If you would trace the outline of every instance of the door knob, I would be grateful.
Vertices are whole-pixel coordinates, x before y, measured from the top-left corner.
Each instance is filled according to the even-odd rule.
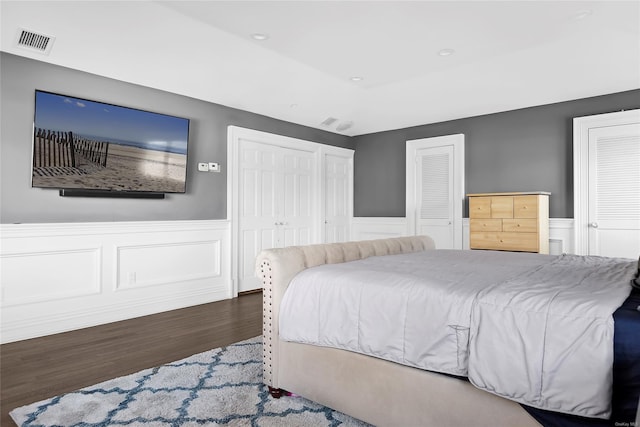
[[[588,225],[593,228],[598,228],[598,224],[597,222],[593,222]]]

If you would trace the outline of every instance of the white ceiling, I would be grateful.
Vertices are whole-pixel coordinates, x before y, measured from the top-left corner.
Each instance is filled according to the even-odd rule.
[[[614,1],[184,1],[27,1],[1,1],[1,51],[200,99],[346,135],[358,135],[640,88],[640,0]],[[16,46],[16,34],[20,28],[56,37],[50,53],[45,55]],[[255,33],[269,34],[268,40],[256,41],[250,36]],[[338,133],[335,126],[353,121],[351,128]],[[456,50],[450,57],[437,55],[443,48]],[[328,116],[339,119],[329,127],[321,124]],[[363,77],[361,82],[350,81],[353,76]]]

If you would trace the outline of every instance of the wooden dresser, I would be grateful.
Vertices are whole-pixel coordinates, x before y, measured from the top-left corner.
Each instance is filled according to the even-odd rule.
[[[549,253],[549,192],[516,192],[514,193],[490,193],[468,194],[469,202],[470,234],[470,249],[481,249]]]

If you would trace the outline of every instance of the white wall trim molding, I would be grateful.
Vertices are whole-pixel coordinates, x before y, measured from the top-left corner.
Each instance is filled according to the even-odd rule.
[[[407,235],[408,231],[407,224],[407,219],[404,217],[357,217],[353,219],[352,228],[352,240],[366,240],[391,237],[397,237]],[[550,237],[551,254],[574,253],[573,241],[574,221],[572,218],[551,218],[549,233]],[[463,218],[463,249],[469,249],[469,218]]]
[[[203,228],[210,228],[214,223],[218,229],[221,224],[227,224],[227,220],[177,220],[173,221],[137,221],[70,223],[30,223],[8,224],[0,224],[0,234],[2,238],[21,238],[35,236],[78,235],[90,235],[95,234],[100,235],[128,233],[126,234],[157,232],[159,228],[165,231],[178,231],[199,230]]]
[[[176,249],[184,252],[185,261],[189,263],[203,254],[220,253],[220,240],[203,240],[199,241],[167,242],[148,244],[119,245],[115,247],[116,253],[117,276],[114,281],[115,291],[120,291],[143,287],[154,286],[204,279],[214,279],[220,276],[220,264],[218,259],[204,260],[193,263],[187,269],[190,273],[186,273],[184,267],[177,271],[170,264],[170,257],[175,254]],[[160,268],[149,265],[148,269],[155,270],[153,277],[139,277],[135,271],[141,267],[139,262],[149,258],[153,259],[150,264],[158,264],[158,260],[168,261],[169,266],[163,264]]]
[[[78,247],[74,249],[67,249],[40,251],[26,251],[8,252],[3,249],[0,253],[0,258],[3,267],[12,265],[22,271],[29,271],[37,265],[50,264],[59,264],[65,260],[72,260],[73,263],[85,265],[84,275],[80,271],[62,287],[47,286],[37,290],[32,288],[27,290],[10,288],[4,284],[5,272],[0,273],[2,278],[2,308],[17,306],[64,299],[97,295],[101,293],[101,265],[102,251],[100,247]],[[48,275],[47,271],[42,272]]]
[[[565,253],[572,254],[576,254],[574,243],[575,240],[574,233],[575,222],[573,218],[549,218],[549,244],[550,254],[555,255]]]
[[[354,217],[352,221],[352,227],[351,240],[369,240],[394,237],[406,236],[408,232],[407,218],[403,217]]]
[[[1,224],[0,271],[2,284],[0,302],[2,320],[0,342],[4,343],[62,332],[225,299],[232,298],[230,274],[230,223],[225,220],[197,220],[193,221],[163,221],[96,223],[16,224]]]
[[[143,297],[122,302],[118,301],[111,304],[103,304],[97,307],[79,307],[70,312],[37,313],[5,327],[3,326],[3,343],[10,342],[88,327],[141,316],[192,306],[223,299],[223,298],[203,302],[203,299],[210,297],[210,290],[200,290],[188,292],[181,292],[180,296],[171,295],[157,296],[153,298]],[[114,318],[114,312],[137,313],[128,317]],[[43,326],[47,322],[54,323],[57,327],[51,331]],[[79,327],[79,319],[87,319],[92,318],[84,325]],[[38,332],[32,336],[24,332],[30,330]]]

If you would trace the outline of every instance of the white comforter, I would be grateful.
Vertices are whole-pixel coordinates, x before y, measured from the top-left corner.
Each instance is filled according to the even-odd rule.
[[[294,278],[282,301],[280,317],[280,337],[285,340],[345,349],[424,369],[468,377],[475,386],[510,399],[535,407],[585,416],[605,418],[610,414],[613,350],[613,312],[630,293],[629,281],[634,269],[634,261],[621,259],[484,251],[432,250],[408,254],[374,257],[352,262],[319,266],[305,270]]]

